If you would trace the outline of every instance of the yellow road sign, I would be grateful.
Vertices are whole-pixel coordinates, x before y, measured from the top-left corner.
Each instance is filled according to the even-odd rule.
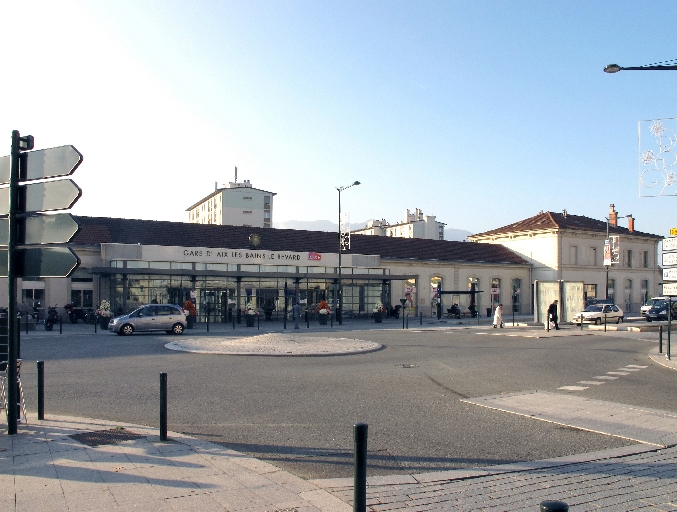
[[[673,236],[677,236],[677,228],[670,228],[670,235]]]

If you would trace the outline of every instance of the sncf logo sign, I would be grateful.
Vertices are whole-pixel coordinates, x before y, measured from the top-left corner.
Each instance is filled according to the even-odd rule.
[[[319,261],[322,259],[321,254],[316,252],[309,252],[308,255],[308,260],[312,260]]]

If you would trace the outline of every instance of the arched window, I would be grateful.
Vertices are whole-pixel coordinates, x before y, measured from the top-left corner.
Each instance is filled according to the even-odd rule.
[[[514,278],[512,281],[512,297],[513,311],[517,313],[521,312],[521,293],[522,281],[518,278]]]

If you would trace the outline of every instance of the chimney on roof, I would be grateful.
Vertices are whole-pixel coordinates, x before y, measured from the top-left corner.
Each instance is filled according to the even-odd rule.
[[[566,219],[567,215],[567,213],[566,209],[563,209],[562,214],[565,219]]]
[[[610,204],[609,219],[609,224],[613,226],[617,226],[617,218],[618,214],[615,210],[615,208],[614,204]]]
[[[237,183],[237,168],[235,165],[234,181],[234,183]]]
[[[631,214],[628,218],[628,229],[630,232],[634,232],[634,219]]]

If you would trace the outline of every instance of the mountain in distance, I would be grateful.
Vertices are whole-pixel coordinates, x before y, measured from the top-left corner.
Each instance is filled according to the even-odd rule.
[[[288,220],[290,221],[273,222],[273,227],[280,229],[290,229],[316,231],[337,232],[339,228],[337,224],[327,220],[303,221]],[[445,240],[456,241],[465,241],[467,237],[472,234],[470,231],[445,227]],[[351,230],[360,229],[366,227],[367,221],[358,223],[351,223]]]

